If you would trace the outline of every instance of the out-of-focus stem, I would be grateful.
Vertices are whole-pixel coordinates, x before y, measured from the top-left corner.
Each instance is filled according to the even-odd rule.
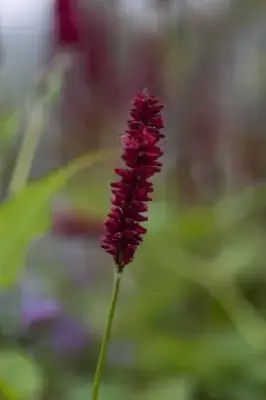
[[[53,100],[54,94],[54,90],[60,89],[63,78],[66,71],[69,67],[71,60],[66,54],[59,54],[53,61],[41,74],[37,82],[37,86],[35,89],[35,93],[30,100],[30,103],[27,108],[32,107],[28,120],[26,130],[19,153],[17,158],[8,190],[9,195],[15,194],[21,190],[26,185],[39,141],[45,124],[45,118],[46,106],[50,104]]]
[[[42,102],[37,102],[37,103],[31,113],[28,124],[18,156],[14,169],[7,194],[11,195],[15,194],[21,190],[25,186],[27,182],[34,157],[44,125],[44,110]]]

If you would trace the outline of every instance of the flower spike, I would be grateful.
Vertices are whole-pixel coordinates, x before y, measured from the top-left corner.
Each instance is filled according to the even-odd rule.
[[[130,112],[131,119],[128,122],[128,126],[126,131],[121,137],[121,143],[123,147],[123,151],[122,158],[126,167],[115,169],[115,174],[119,176],[120,180],[111,184],[111,189],[113,194],[112,201],[112,207],[105,222],[105,234],[102,239],[101,246],[105,251],[113,256],[118,272],[122,272],[125,266],[133,260],[137,248],[142,241],[142,235],[146,233],[146,229],[141,224],[149,219],[142,214],[148,211],[147,202],[152,200],[151,195],[154,190],[153,184],[149,179],[161,171],[162,163],[158,160],[163,155],[163,151],[160,145],[160,141],[165,137],[161,131],[164,127],[161,111],[163,107],[156,98],[149,96],[147,90],[141,93],[137,94],[132,103],[132,108]]]

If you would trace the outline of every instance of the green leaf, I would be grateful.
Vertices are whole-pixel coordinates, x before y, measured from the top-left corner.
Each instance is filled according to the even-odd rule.
[[[43,234],[49,227],[50,220],[49,215],[50,204],[49,203],[54,193],[63,187],[67,182],[75,173],[107,157],[106,151],[101,153],[84,156],[73,162],[67,166],[53,172],[43,179],[37,182],[28,185],[16,195],[11,198],[0,207],[0,241],[1,245],[0,258],[0,285],[9,285],[17,278],[22,268],[25,254],[30,241],[37,235]]]
[[[15,350],[7,349],[5,350],[1,350],[0,357],[0,392],[4,397],[5,399],[12,400],[34,400],[41,390],[43,381],[41,373],[37,365],[24,354]]]

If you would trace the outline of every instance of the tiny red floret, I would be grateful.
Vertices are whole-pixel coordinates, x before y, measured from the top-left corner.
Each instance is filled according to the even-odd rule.
[[[124,135],[121,136],[121,141],[123,148],[122,158],[125,164],[124,168],[119,168],[115,169],[115,173],[120,177],[120,180],[111,184],[112,191],[113,195],[112,200],[112,207],[105,222],[106,231],[101,243],[102,248],[107,252],[113,256],[118,272],[121,272],[125,266],[133,260],[137,247],[142,241],[142,235],[146,233],[146,229],[141,224],[149,219],[142,214],[148,211],[147,202],[152,200],[151,195],[154,190],[153,184],[149,179],[161,170],[163,164],[157,160],[164,154],[159,144],[164,135],[161,130],[164,126],[162,118],[160,113],[164,106],[155,98],[150,96],[145,92],[136,95],[133,101],[133,105],[130,112],[131,120],[128,121],[128,127]]]

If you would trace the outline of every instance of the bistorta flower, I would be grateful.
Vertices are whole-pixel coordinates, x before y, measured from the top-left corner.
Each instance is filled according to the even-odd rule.
[[[165,136],[161,131],[164,127],[161,111],[164,107],[155,97],[149,96],[145,90],[144,92],[137,94],[132,103],[132,108],[130,114],[131,118],[128,122],[128,126],[126,132],[121,137],[121,141],[123,148],[122,158],[125,164],[125,168],[119,168],[115,169],[115,173],[120,177],[120,180],[111,184],[112,191],[113,195],[112,200],[112,207],[105,222],[105,227],[106,231],[101,243],[102,248],[107,252],[113,256],[118,272],[121,272],[126,265],[130,263],[133,259],[137,248],[142,241],[142,235],[146,233],[146,229],[141,224],[149,219],[144,214],[148,209],[147,202],[152,200],[151,195],[154,190],[153,184],[150,180],[155,174],[161,172],[162,164],[158,159],[163,155],[163,151],[160,146],[160,142]]]

